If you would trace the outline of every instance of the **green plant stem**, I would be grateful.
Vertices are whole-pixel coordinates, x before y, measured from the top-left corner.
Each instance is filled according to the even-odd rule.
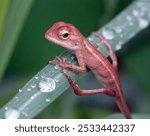
[[[48,65],[45,68],[36,75],[21,89],[19,89],[19,91],[14,98],[7,103],[0,111],[0,118],[33,118],[47,106],[51,103],[63,93],[69,86],[68,82],[64,76],[63,76],[60,71],[62,69],[56,66]],[[150,22],[150,2],[146,0],[138,1],[139,0],[135,1],[111,21],[100,29],[99,28],[98,33],[101,33],[101,35],[111,42],[112,45],[115,50],[120,50],[124,44],[148,26]],[[99,46],[99,50],[106,56],[108,56],[106,52],[106,49],[96,37],[92,36],[88,37],[88,38],[91,43],[96,44]],[[67,61],[71,63],[77,63],[72,52],[69,51],[62,55],[66,60]],[[70,76],[75,80],[79,79],[83,74],[76,74],[78,73],[69,72]]]

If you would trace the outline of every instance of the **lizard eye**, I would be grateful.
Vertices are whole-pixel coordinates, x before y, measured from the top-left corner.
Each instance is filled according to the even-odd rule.
[[[63,39],[64,38],[67,38],[69,35],[69,33],[66,33],[62,34]]]
[[[60,28],[58,32],[58,38],[62,40],[67,40],[70,36],[70,30],[68,28],[64,27],[62,28]]]
[[[59,33],[58,37],[62,40],[67,40],[69,36],[69,33],[67,32],[62,32],[64,33]]]

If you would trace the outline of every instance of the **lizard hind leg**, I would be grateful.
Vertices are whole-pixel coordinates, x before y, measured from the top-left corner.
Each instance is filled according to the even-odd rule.
[[[114,50],[109,42],[103,37],[98,33],[97,32],[93,32],[92,34],[100,39],[103,44],[105,45],[109,52],[110,58],[111,58],[113,67],[117,70],[116,71],[118,70],[118,63],[116,55],[114,51]]]
[[[102,94],[108,95],[113,97],[117,96],[116,95],[115,91],[104,88],[97,89],[87,90],[81,90],[79,87],[71,77],[66,73],[65,73],[64,69],[62,72],[65,77],[66,77],[69,82],[69,83],[73,89],[75,94],[79,96],[85,96],[97,94],[101,93]]]

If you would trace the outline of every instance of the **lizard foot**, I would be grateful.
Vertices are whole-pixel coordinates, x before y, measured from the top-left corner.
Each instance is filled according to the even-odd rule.
[[[64,67],[66,64],[65,60],[63,60],[65,59],[58,56],[56,56],[55,58],[59,61],[49,61],[48,64],[57,65],[63,68],[64,68]]]

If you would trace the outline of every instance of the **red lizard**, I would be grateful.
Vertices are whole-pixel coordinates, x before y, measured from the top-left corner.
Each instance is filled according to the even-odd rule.
[[[96,45],[92,45],[80,32],[76,27],[71,24],[70,24],[63,22],[56,22],[45,34],[45,38],[70,50],[74,50],[76,58],[78,62],[78,65],[69,64],[59,57],[57,57],[59,61],[57,62],[49,61],[49,64],[57,65],[65,69],[68,69],[75,72],[83,72],[87,71],[87,68],[91,70],[95,75],[98,80],[99,81],[103,84],[104,88],[88,90],[80,90],[79,86],[75,83],[75,82],[68,74],[63,71],[63,73],[68,80],[74,91],[76,95],[82,96],[96,94],[100,93],[108,95],[114,97],[116,100],[119,108],[126,118],[130,119],[132,118],[130,112],[123,96],[123,91],[122,93],[121,84],[118,75],[117,63],[117,59],[113,49],[108,41],[107,41],[101,36],[97,33],[94,33],[95,36],[99,37],[101,41],[107,48],[109,52],[110,57],[112,61],[112,65],[108,60],[108,59],[99,52]]]

